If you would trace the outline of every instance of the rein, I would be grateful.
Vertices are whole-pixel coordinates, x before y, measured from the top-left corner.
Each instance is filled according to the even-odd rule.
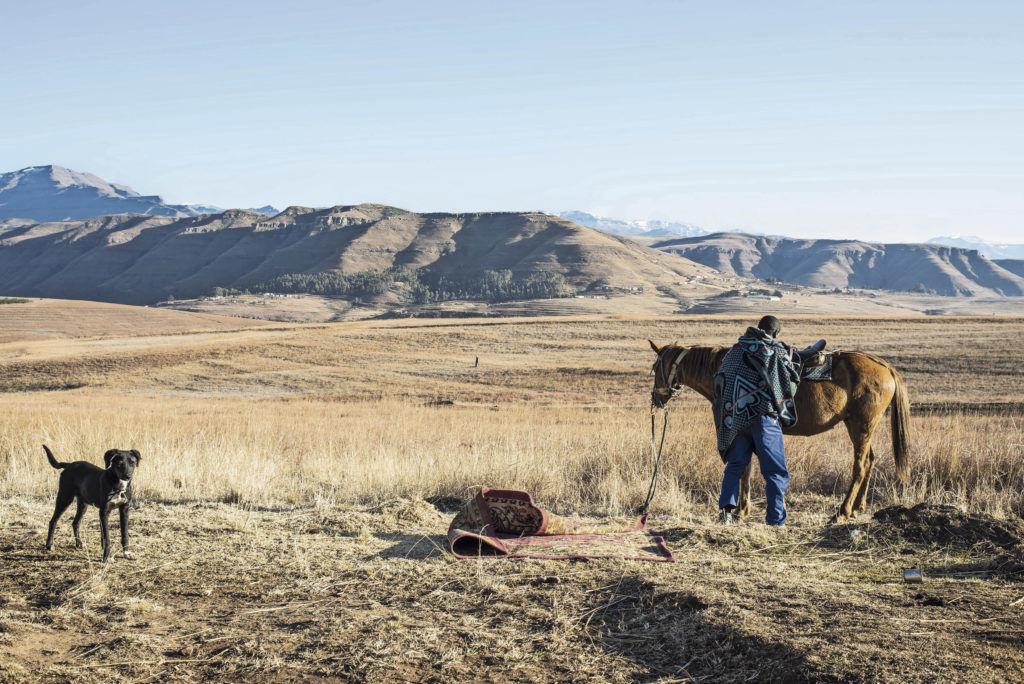
[[[663,423],[660,441],[656,449],[655,413],[656,405],[655,401],[656,393],[652,389],[651,418],[651,448],[654,467],[650,485],[645,502],[639,509],[640,515],[645,515],[655,495],[660,464],[667,427],[668,409],[666,403],[683,390],[682,386],[674,388],[670,382],[675,376],[680,363],[690,350],[686,348],[673,361],[669,370],[666,374],[662,357],[663,354],[659,354],[657,365],[661,379],[670,393],[669,399],[660,406],[663,410]]]
[[[640,515],[645,515],[654,496],[656,490],[657,478],[667,426],[668,410],[664,408],[663,417],[663,425],[660,443],[655,451],[655,411],[652,405],[651,416],[651,441],[652,457],[654,457],[654,468],[646,500],[639,510]]]

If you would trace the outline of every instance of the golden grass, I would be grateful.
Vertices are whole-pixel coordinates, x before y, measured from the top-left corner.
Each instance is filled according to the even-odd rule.
[[[260,325],[264,322],[223,316],[89,301],[45,299],[31,299],[7,306],[0,306],[0,343],[81,337],[108,337],[145,334],[172,334],[190,331],[240,329]]]
[[[624,512],[642,502],[651,468],[647,399],[651,354],[644,340],[728,343],[744,321],[713,318],[681,321],[609,320],[396,323],[296,326],[213,334],[36,343],[2,364],[0,407],[0,493],[41,495],[53,490],[55,475],[41,455],[44,441],[64,460],[97,460],[108,447],[138,448],[145,458],[139,473],[140,496],[168,501],[223,500],[268,504],[316,501],[378,501],[397,496],[463,498],[480,485],[524,488],[555,508]],[[1007,341],[1024,328],[1017,319],[907,320],[844,319],[824,322],[788,321],[789,340],[804,341],[822,333],[836,346],[865,348],[888,358],[904,373],[917,408],[912,429],[913,478],[909,489],[895,485],[887,429],[875,436],[879,465],[873,490],[876,503],[924,500],[955,503],[997,514],[1023,510],[1024,464],[1018,397],[1023,356],[1007,356]],[[656,509],[712,505],[721,472],[707,403],[691,392],[674,402]],[[841,427],[823,436],[787,440],[793,491],[840,496],[852,467],[849,441]],[[951,325],[972,339],[969,349],[947,334]]]
[[[467,499],[478,486],[522,488],[560,510],[622,513],[638,506],[645,496],[651,465],[647,412],[612,408],[582,411],[567,407],[517,405],[499,409],[476,406],[424,406],[392,400],[346,403],[313,400],[143,399],[32,396],[0,400],[4,427],[0,440],[0,459],[6,466],[0,480],[0,496],[52,494],[56,475],[46,462],[39,444],[47,443],[61,460],[93,460],[113,446],[139,448],[144,459],[137,478],[139,496],[148,500],[177,501],[211,500],[265,505],[382,501],[397,497]],[[879,457],[872,503],[878,505],[924,501],[955,504],[998,515],[1024,511],[1024,449],[1017,417],[935,414],[915,417],[912,479],[908,488],[896,484],[885,429],[878,437]],[[706,405],[693,401],[673,410],[654,512],[714,507],[722,471],[712,440],[713,428]],[[851,471],[850,447],[843,433],[788,441],[791,492],[841,496]]]

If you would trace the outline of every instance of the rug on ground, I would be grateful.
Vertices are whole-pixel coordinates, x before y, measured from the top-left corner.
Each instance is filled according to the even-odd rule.
[[[662,537],[656,535],[646,528],[646,515],[626,524],[619,522],[596,524],[578,522],[549,512],[537,506],[529,492],[491,489],[484,487],[456,516],[449,527],[448,536],[452,553],[459,558],[533,558],[538,559],[617,558],[669,562],[674,560]]]

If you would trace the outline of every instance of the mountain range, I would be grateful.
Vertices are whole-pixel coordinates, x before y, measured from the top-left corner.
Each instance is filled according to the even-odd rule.
[[[41,221],[81,220],[109,214],[130,213],[156,216],[191,217],[224,211],[220,207],[200,204],[168,204],[159,195],[142,195],[126,186],[108,182],[93,174],[77,172],[57,165],[45,165],[24,168],[17,171],[0,174],[0,220],[17,218]],[[267,206],[254,210],[263,213],[274,214],[279,213],[273,207]]]
[[[679,222],[653,220],[628,220],[600,217],[582,211],[575,210],[561,212],[557,215],[581,225],[619,235],[656,237],[661,236],[695,236],[708,234],[709,232],[693,225]]]
[[[750,278],[770,279],[821,288],[860,288],[929,293],[950,296],[1024,296],[1024,276],[998,264],[975,250],[935,244],[882,244],[848,240],[814,240],[760,236],[738,233],[716,233],[706,236],[665,240],[653,243],[652,247],[704,264],[722,272]]]
[[[216,287],[244,289],[284,274],[310,274],[331,271],[349,274],[379,271],[396,266],[454,276],[506,269],[522,277],[538,272],[559,273],[571,287],[581,290],[604,286],[625,289],[658,287],[688,276],[710,273],[707,268],[628,240],[542,213],[419,214],[383,205],[366,204],[319,209],[292,206],[273,217],[242,209],[191,217],[118,214],[77,221],[30,223],[20,220],[0,222],[0,292],[10,296],[58,297],[127,303],[152,303],[170,295],[181,298],[208,294]]]
[[[954,236],[950,237],[940,237],[929,239],[928,243],[940,244],[977,250],[982,254],[993,260],[1011,259],[1024,260],[1024,244],[1002,243],[993,243],[976,236]]]
[[[667,293],[685,277],[710,274],[710,269],[746,278],[772,279],[820,288],[866,288],[960,296],[1024,295],[1024,259],[991,259],[977,249],[939,244],[881,244],[850,240],[806,240],[735,233],[708,233],[684,223],[609,219],[575,210],[558,216],[532,212],[416,213],[374,204],[324,208],[290,207],[281,213],[269,205],[255,210],[222,210],[209,205],[172,205],[94,176],[51,165],[0,174],[0,293],[148,304],[169,296],[190,297],[209,293],[215,287],[245,289],[285,274],[362,273],[399,266],[455,276],[507,269],[521,278],[540,271],[561,275],[569,286],[584,291],[605,286],[632,292],[640,288],[659,288]]]

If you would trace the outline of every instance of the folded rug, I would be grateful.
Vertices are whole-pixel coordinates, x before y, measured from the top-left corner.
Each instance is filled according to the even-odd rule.
[[[646,515],[631,523],[585,524],[555,515],[537,506],[528,492],[482,488],[475,498],[462,509],[451,523],[448,533],[451,551],[457,558],[477,558],[482,557],[556,559],[585,558],[618,558],[670,562],[674,560],[663,539],[645,529]]]

